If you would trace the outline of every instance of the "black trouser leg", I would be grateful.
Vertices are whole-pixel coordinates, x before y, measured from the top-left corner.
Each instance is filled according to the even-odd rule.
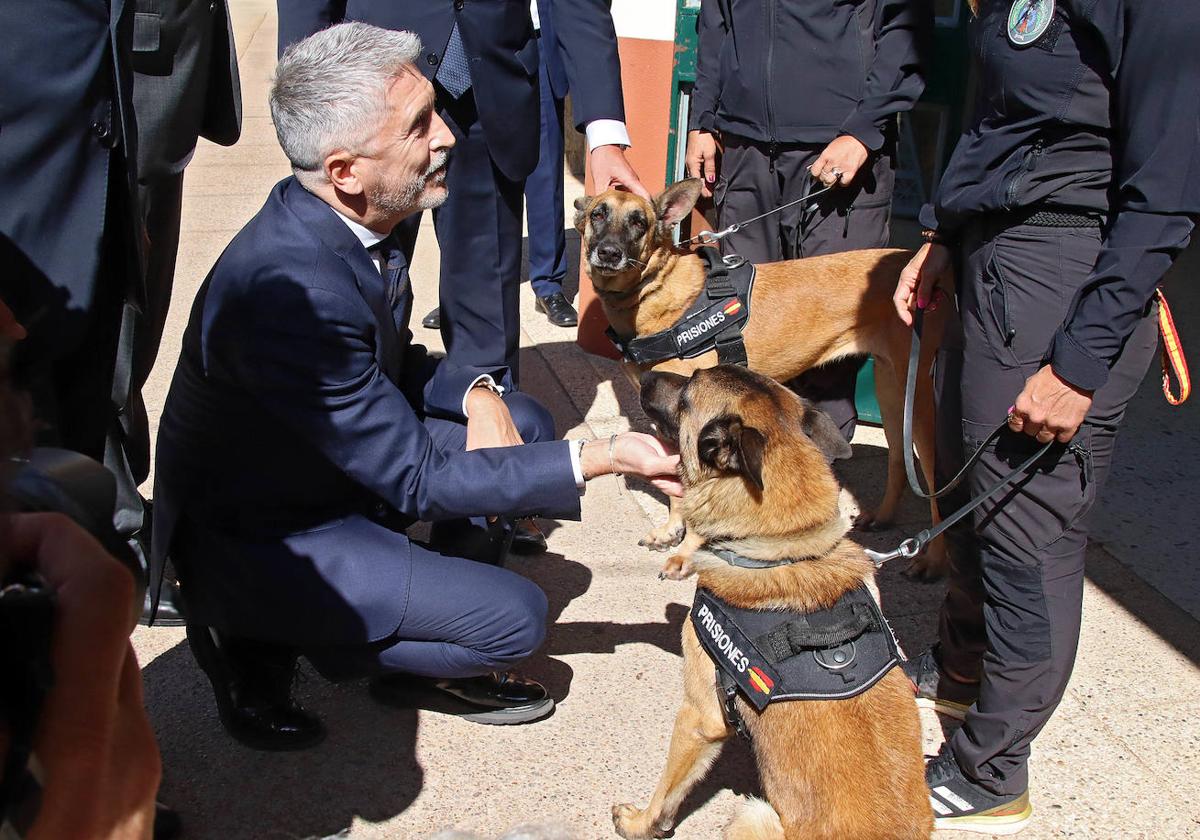
[[[1070,445],[1053,447],[1036,470],[980,509],[974,519],[979,548],[976,565],[968,557],[956,567],[940,621],[943,664],[957,674],[980,673],[980,697],[949,745],[965,773],[996,794],[1015,794],[1027,789],[1029,747],[1060,701],[1072,670],[1079,633],[1087,530],[1083,523],[1110,465],[1117,427],[1156,350],[1156,322],[1151,307],[1127,343],[1104,386],[1096,394],[1086,422]],[[998,231],[974,230],[966,238],[960,284],[963,349],[960,383],[961,413],[954,417],[952,402],[940,404],[938,422],[946,428],[962,428],[964,452],[972,452],[1004,417],[1029,376],[1036,371],[1079,286],[1085,281],[1101,244],[1097,230],[1018,227]],[[992,485],[1039,446],[1028,436],[1007,433],[986,451],[967,481],[967,491],[974,496]],[[978,639],[986,640],[980,657]]]
[[[889,238],[891,203],[894,180],[894,162],[890,154],[883,154],[849,186],[824,195],[809,205],[792,208],[747,226],[722,242],[723,253],[738,253],[755,264],[885,246]],[[721,227],[759,215],[803,196],[819,184],[809,175],[809,168],[819,156],[824,145],[785,145],[773,157],[765,145],[735,137],[725,137],[725,150],[715,195]],[[855,387],[862,356],[836,361],[803,374],[790,384],[836,422],[848,441],[853,435],[856,422]]]

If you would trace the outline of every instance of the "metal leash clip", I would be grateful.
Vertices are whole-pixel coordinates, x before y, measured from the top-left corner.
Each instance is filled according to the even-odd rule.
[[[882,552],[871,549],[864,549],[866,555],[878,569],[891,560],[902,558],[910,560],[915,558],[923,548],[926,541],[922,538],[926,532],[907,538],[891,551]]]
[[[681,244],[687,244],[693,242],[703,245],[715,245],[730,235],[739,231],[741,227],[741,223],[736,223],[718,231],[707,230],[701,231]]]

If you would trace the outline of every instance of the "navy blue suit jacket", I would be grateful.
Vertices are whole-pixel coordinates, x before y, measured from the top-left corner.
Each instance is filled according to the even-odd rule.
[[[558,38],[553,13],[553,0],[536,0],[537,4],[541,38],[539,45],[550,82],[551,91],[555,99],[564,100],[569,91],[569,81]]]
[[[534,168],[538,159],[538,50],[527,0],[277,0],[280,49],[340,20],[358,20],[386,28],[412,31],[420,37],[425,51],[417,63],[424,74],[433,80],[456,20],[471,63],[474,97],[491,156],[508,179],[523,180]],[[573,114],[579,128],[596,119],[625,120],[615,31],[606,0],[554,0],[550,20],[563,53],[573,99]]]
[[[482,371],[507,382],[506,370],[450,369],[413,344],[407,323],[413,299],[406,285],[389,296],[379,270],[354,234],[330,207],[289,178],[275,187],[265,205],[224,251],[197,295],[160,425],[156,461],[153,557],[158,572],[177,529],[182,539],[173,546],[192,620],[251,637],[315,644],[359,643],[389,636],[403,619],[410,564],[405,523],[491,514],[579,517],[579,498],[566,441],[447,454],[434,447],[420,418],[428,413],[461,418],[463,395]]]
[[[101,241],[107,232],[124,240],[124,247],[132,253],[140,245],[133,204],[136,131],[130,102],[130,47],[133,41],[134,5],[123,0],[49,0],[43,3],[0,3],[0,170],[0,297],[31,332],[18,351],[28,359],[55,358],[81,341],[89,327],[102,267],[115,277],[126,275],[122,291],[138,302],[145,299],[142,279],[133,266],[101,266]],[[110,187],[127,192],[121,218],[109,214]],[[123,180],[112,178],[109,166],[120,165],[124,158]]]

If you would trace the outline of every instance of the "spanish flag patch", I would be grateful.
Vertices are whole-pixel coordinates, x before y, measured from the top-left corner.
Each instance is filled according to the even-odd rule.
[[[769,694],[774,686],[774,682],[764,671],[757,667],[751,666],[749,670],[749,679],[755,689],[764,694]]]
[[[725,315],[730,316],[735,314],[741,310],[742,306],[740,300],[735,299],[723,307],[723,311]]]

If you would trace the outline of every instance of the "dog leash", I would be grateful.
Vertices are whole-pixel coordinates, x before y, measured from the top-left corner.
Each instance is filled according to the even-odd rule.
[[[1007,427],[1007,420],[998,425],[970,457],[956,475],[942,488],[925,492],[922,488],[915,468],[912,435],[917,369],[919,364],[924,311],[919,309],[913,312],[913,328],[905,390],[903,422],[903,442],[905,467],[910,488],[922,499],[936,499],[957,486],[979,459],[986,448],[1000,436]],[[865,553],[877,568],[889,561],[898,558],[913,559],[934,539],[966,517],[986,501],[1024,474],[1056,444],[1054,439],[1047,442],[1016,468],[935,526],[922,530],[915,535],[904,540],[893,550],[885,552],[865,548]]]
[[[682,240],[678,245],[685,246],[694,243],[705,245],[715,245],[728,236],[739,231],[742,227],[794,206],[807,202],[837,187],[836,181],[835,184],[813,191],[799,198],[746,220],[734,223],[718,231],[705,230],[686,240]]]

